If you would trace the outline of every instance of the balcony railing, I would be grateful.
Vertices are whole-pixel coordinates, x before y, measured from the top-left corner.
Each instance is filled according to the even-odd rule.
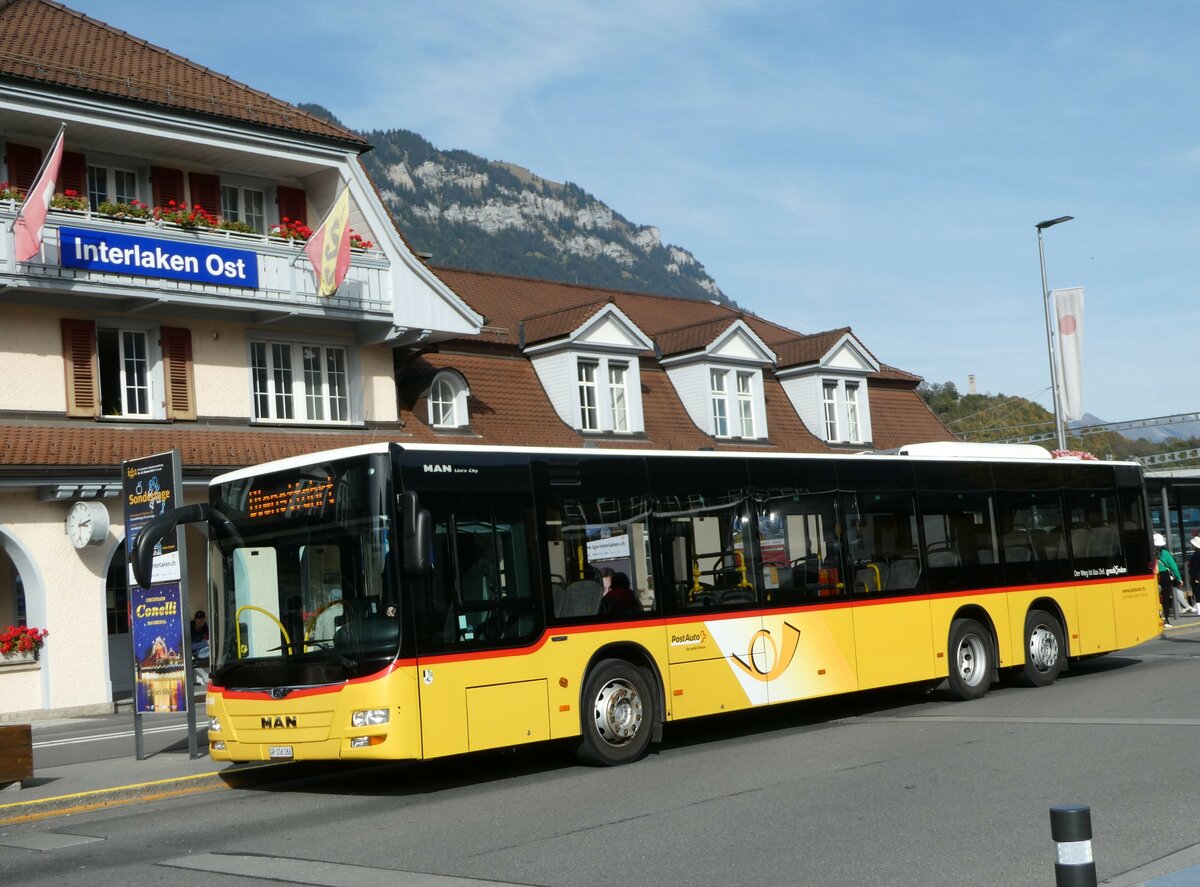
[[[161,299],[214,307],[300,314],[358,316],[368,319],[386,319],[392,316],[392,289],[388,258],[379,250],[352,250],[351,268],[337,293],[329,297],[318,296],[311,264],[303,252],[303,243],[254,234],[206,228],[186,229],[177,225],[140,219],[118,219],[93,213],[51,209],[47,217],[41,254],[26,263],[15,262],[12,224],[20,205],[0,200],[0,282],[15,279],[68,283],[74,292],[87,292],[93,285],[112,297]],[[60,227],[147,237],[159,240],[233,248],[253,253],[257,265],[258,287],[253,289],[220,284],[65,267],[60,256]]]

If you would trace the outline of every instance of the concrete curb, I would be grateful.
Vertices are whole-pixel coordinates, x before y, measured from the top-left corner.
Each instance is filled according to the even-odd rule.
[[[89,812],[110,807],[158,800],[224,789],[247,788],[264,781],[267,775],[266,771],[274,770],[281,765],[263,763],[241,768],[170,778],[0,805],[0,826],[33,822],[57,816]]]

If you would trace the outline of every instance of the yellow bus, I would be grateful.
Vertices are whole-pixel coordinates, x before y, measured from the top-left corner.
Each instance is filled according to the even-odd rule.
[[[1001,675],[1035,686],[1051,684],[1070,660],[1137,645],[1161,632],[1143,479],[1136,464],[1056,459],[1035,448],[915,446],[893,455],[794,455],[459,447],[390,443],[330,451],[234,471],[212,481],[209,502],[159,517],[140,532],[134,554],[136,576],[149,576],[154,544],[177,523],[207,521],[209,537],[209,605],[212,659],[207,701],[209,753],[216,761],[422,759],[555,739],[572,740],[585,761],[609,766],[639,759],[669,721],[920,681],[961,700],[980,698]]]

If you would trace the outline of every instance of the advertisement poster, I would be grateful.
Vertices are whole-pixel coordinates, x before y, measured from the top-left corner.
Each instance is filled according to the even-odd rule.
[[[136,711],[140,713],[187,711],[187,689],[184,656],[188,648],[184,636],[185,627],[179,583],[170,583],[146,589],[135,586],[130,589],[130,627],[134,658]]]
[[[129,592],[130,623],[134,660],[135,690],[135,711],[139,714],[188,710],[188,682],[185,656],[189,655],[180,552],[177,529],[166,536],[154,552],[150,589],[137,586],[130,567]],[[178,452],[171,451],[124,462],[122,479],[127,550],[131,552],[139,533],[150,521],[177,506],[177,496],[181,485]]]
[[[141,529],[150,520],[177,506],[175,484],[177,462],[174,451],[125,462],[123,479],[124,517],[127,545],[130,552]],[[152,571],[152,584],[181,580],[181,572],[176,530],[167,535],[155,552]],[[130,585],[136,581],[130,572]]]

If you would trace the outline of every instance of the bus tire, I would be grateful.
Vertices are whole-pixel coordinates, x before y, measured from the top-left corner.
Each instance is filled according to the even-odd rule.
[[[989,688],[994,670],[993,646],[989,632],[976,619],[960,618],[952,622],[949,638],[949,657],[948,694],[951,698],[963,701],[981,698]]]
[[[577,749],[577,757],[585,763],[600,766],[613,766],[632,762],[642,757],[648,749],[655,720],[655,703],[652,687],[644,672],[629,662],[619,659],[607,659],[600,662],[590,671],[584,684],[581,707],[581,723],[582,733]]]
[[[1065,661],[1065,647],[1063,630],[1057,618],[1044,610],[1030,610],[1025,621],[1025,661],[1020,673],[1022,683],[1034,687],[1048,686],[1053,683],[1062,671]]]

